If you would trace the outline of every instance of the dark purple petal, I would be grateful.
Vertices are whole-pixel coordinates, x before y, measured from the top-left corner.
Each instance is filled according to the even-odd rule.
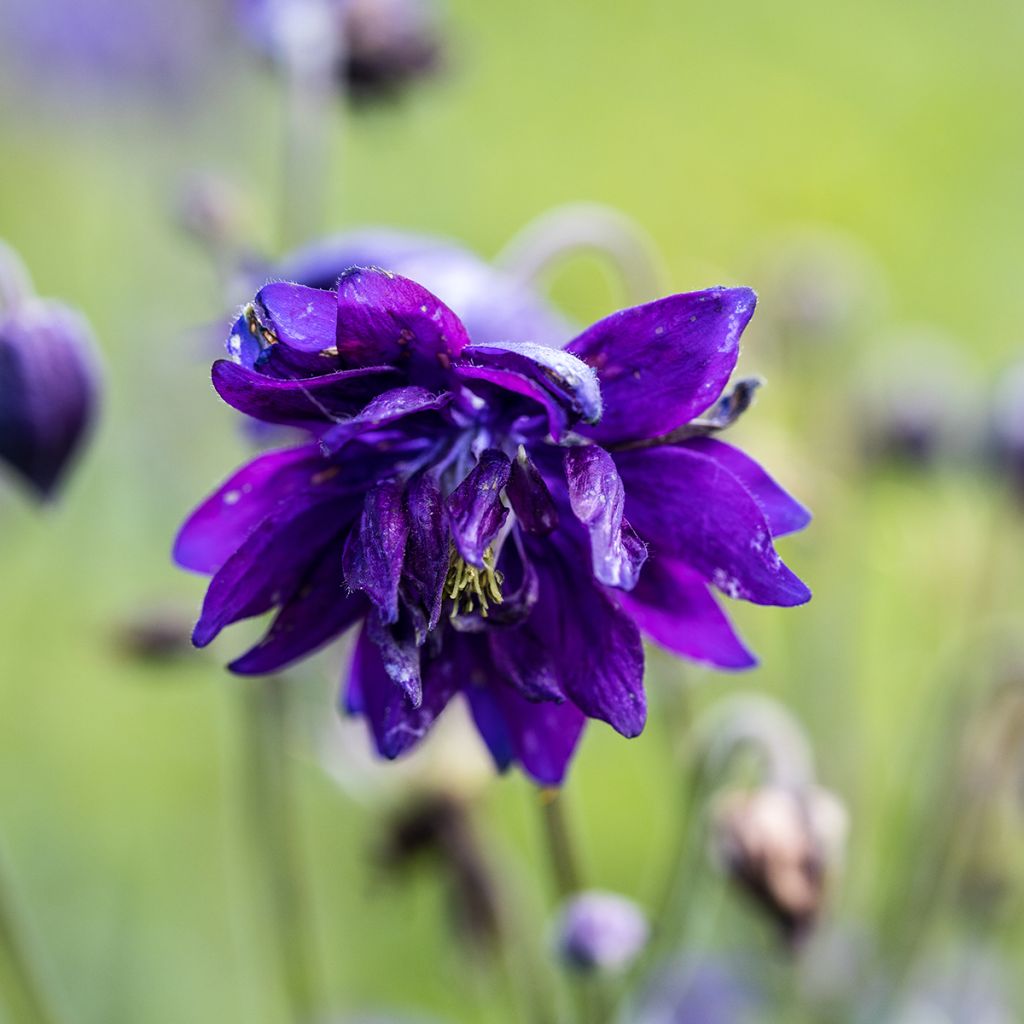
[[[625,498],[624,488],[611,455],[595,444],[566,449],[564,463],[570,503],[574,514],[589,531],[593,571],[596,578],[608,586],[629,590],[635,586],[647,553],[646,547],[623,517]]]
[[[506,521],[508,510],[502,502],[500,493],[508,483],[512,465],[506,455],[495,449],[488,449],[482,453],[477,464],[447,499],[446,507],[453,540],[460,555],[469,564],[479,568],[484,566],[484,553],[491,544]]]
[[[685,442],[684,447],[710,457],[737,478],[752,495],[764,514],[774,538],[804,529],[812,519],[808,509],[783,490],[757,462],[741,451],[723,442],[709,438],[698,438]]]
[[[364,630],[357,641],[344,700],[346,710],[366,716],[378,750],[383,757],[393,759],[409,749],[423,738],[459,687],[459,680],[454,661],[440,658],[426,664],[423,675],[422,703],[415,708],[386,671],[379,649]]]
[[[643,688],[643,649],[637,627],[602,587],[596,584],[582,553],[561,551],[548,542],[534,541],[530,546],[530,559],[540,578],[539,598],[528,620],[520,627],[493,631],[490,642],[496,665],[525,698],[540,696],[546,691],[562,692],[587,715],[607,722],[625,736],[636,736],[644,729],[646,704]]]
[[[323,475],[326,467],[317,445],[309,444],[262,455],[242,467],[205,501],[194,510],[180,530],[174,545],[173,557],[181,567],[210,575],[219,569],[258,525],[271,514],[278,505],[298,493],[325,484],[332,474]]]
[[[715,401],[730,377],[737,360],[740,335],[753,314],[756,296],[749,288],[717,288],[677,295],[615,313],[589,328],[566,348],[597,371],[605,409],[600,423],[583,431],[604,444],[661,435],[699,415]]]
[[[760,604],[791,606],[807,602],[811,592],[784,564],[772,545],[770,528],[760,507],[740,481],[711,457],[685,447],[661,447],[619,452],[615,460],[626,489],[626,510],[631,522],[650,546],[652,557],[670,556],[686,563],[727,595]]]
[[[331,541],[345,530],[347,523],[339,515],[339,506],[334,503],[319,503],[312,506],[292,503],[287,507],[282,507],[260,525],[214,575],[207,591],[201,615],[193,633],[193,643],[200,648],[209,644],[224,627],[238,620],[260,614],[279,604],[287,602],[300,587],[318,556]]]
[[[362,434],[379,429],[413,414],[440,410],[451,402],[451,393],[433,394],[419,387],[411,386],[389,390],[375,398],[357,415],[329,429],[321,437],[322,448],[328,453],[337,453],[354,438]]]
[[[390,368],[378,366],[335,372],[315,377],[288,379],[267,376],[227,360],[219,360],[213,364],[212,379],[215,388],[222,399],[234,408],[256,419],[266,422],[316,429],[355,415],[393,379],[396,373]]]
[[[558,515],[552,496],[540,472],[523,449],[512,462],[511,471],[506,493],[513,510],[523,528],[529,532],[542,535],[549,533],[558,525]]]
[[[352,531],[345,546],[343,562],[346,583],[351,590],[363,590],[380,610],[386,623],[395,623],[398,619],[398,592],[409,526],[404,506],[403,485],[397,481],[383,481],[367,493],[358,527]]]
[[[399,687],[412,707],[419,707],[422,701],[421,652],[417,641],[415,625],[409,613],[401,614],[397,622],[390,624],[383,621],[379,611],[375,610],[367,617],[366,632],[370,639],[377,645],[385,670],[393,683]]]
[[[94,344],[87,324],[80,316],[60,305],[31,298],[19,302],[12,310],[0,315],[0,460],[5,462],[42,498],[52,497],[87,436],[96,412],[97,376],[93,353]]]
[[[336,345],[343,364],[355,366],[388,364],[404,369],[414,382],[429,386],[447,381],[450,364],[468,342],[465,330],[458,318],[443,302],[420,285],[396,274],[376,268],[352,268],[341,275],[337,286],[338,310]]]
[[[405,582],[412,592],[410,596],[419,602],[426,614],[428,629],[434,629],[439,621],[443,600],[444,585],[449,565],[449,542],[441,495],[436,480],[427,473],[410,481],[406,495],[409,525],[409,537],[406,551]]]
[[[326,549],[320,556],[309,577],[281,608],[263,639],[249,651],[229,665],[231,671],[243,675],[255,675],[278,671],[319,648],[339,635],[365,615],[368,603],[363,595],[349,593],[344,583],[341,560],[343,547],[339,544]]]
[[[756,666],[757,660],[736,635],[729,620],[708,590],[707,584],[697,572],[675,559],[654,557],[647,561],[636,587],[630,592],[619,596],[619,602],[640,628],[656,642],[674,653],[724,669],[744,669]]]
[[[336,293],[290,283],[278,282],[266,285],[258,292],[254,301],[255,314],[260,325],[271,334],[275,341],[301,352],[316,353],[333,348],[335,344],[338,309]]]
[[[585,715],[571,703],[530,702],[499,681],[485,686],[470,686],[466,690],[474,720],[499,769],[503,770],[514,760],[519,761],[526,772],[541,785],[558,786],[562,782],[585,725]]]
[[[586,423],[594,423],[601,418],[601,392],[595,372],[582,361],[566,351],[527,342],[506,342],[500,345],[466,347],[456,365],[457,376],[466,381],[482,380],[538,400],[548,410],[551,432],[557,439],[567,426],[581,420]]]

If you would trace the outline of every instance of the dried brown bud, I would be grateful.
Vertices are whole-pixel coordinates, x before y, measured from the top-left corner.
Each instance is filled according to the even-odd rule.
[[[798,789],[768,784],[752,790],[730,791],[722,796],[713,810],[713,853],[721,868],[759,902],[765,911],[778,923],[787,941],[798,942],[814,924],[822,908],[828,880],[840,861],[847,830],[846,810],[834,795],[816,786]]]

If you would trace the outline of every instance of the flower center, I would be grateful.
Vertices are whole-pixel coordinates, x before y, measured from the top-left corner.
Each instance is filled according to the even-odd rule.
[[[453,543],[450,552],[449,568],[445,583],[445,595],[453,601],[451,617],[472,612],[479,603],[481,616],[487,618],[490,603],[501,604],[503,600],[500,589],[505,575],[495,568],[496,556],[492,547],[488,547],[483,554],[484,567],[480,569],[467,563],[459,554]]]

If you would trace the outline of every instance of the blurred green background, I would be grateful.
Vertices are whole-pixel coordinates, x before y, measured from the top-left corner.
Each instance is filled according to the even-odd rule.
[[[1024,237],[1024,136],[1022,126],[1024,7],[1006,2],[849,4],[664,2],[449,4],[450,72],[392,108],[337,118],[335,167],[321,231],[377,222],[454,236],[491,256],[530,218],[569,200],[606,202],[633,217],[657,240],[673,291],[742,281],[762,293],[742,365],[769,381],[736,437],[816,512],[811,530],[782,542],[783,555],[816,592],[802,610],[731,608],[763,666],[745,677],[709,673],[652,653],[649,675],[656,705],[647,732],[629,743],[594,725],[586,737],[565,799],[582,841],[587,880],[654,905],[675,833],[686,826],[668,711],[682,701],[692,710],[746,688],[777,695],[803,720],[817,752],[820,778],[849,805],[852,843],[830,915],[886,958],[898,958],[905,897],[943,842],[941,796],[959,755],[956,729],[1013,653],[1024,597],[1017,511],[973,463],[929,474],[870,469],[860,457],[853,381],[907,324],[925,324],[956,340],[977,405],[1021,342],[1018,299]],[[173,197],[184,172],[210,167],[235,180],[249,196],[252,238],[274,248],[282,106],[271,74],[235,54],[204,92],[168,106],[122,91],[100,104],[57,89],[38,101],[11,77],[0,100],[0,233],[24,258],[40,290],[84,309],[105,355],[106,398],[99,431],[60,503],[41,514],[12,487],[0,492],[0,845],[34,941],[75,1023],[171,1024],[288,1019],[272,973],[266,910],[251,896],[252,841],[239,806],[244,769],[239,690],[254,684],[222,670],[253,630],[238,626],[206,653],[153,663],[131,657],[117,639],[125,624],[157,606],[188,622],[204,586],[170,565],[169,544],[185,512],[248,453],[247,443],[208,385],[208,338],[229,320],[210,261],[173,226]],[[382,821],[373,796],[357,801],[322,770],[306,739],[328,715],[342,655],[336,648],[296,675],[292,770],[326,1008],[413,1007],[454,1022],[505,1021],[507,996],[471,998],[464,953],[447,938],[442,891],[427,871],[396,887],[372,860]],[[872,269],[852,285],[858,307],[839,337],[824,344],[781,344],[773,329],[773,253],[802,237],[850,240]],[[479,812],[496,856],[513,866],[539,949],[547,889],[534,790],[511,776],[487,788]],[[695,875],[697,946],[776,954],[763,925],[704,872]],[[932,923],[924,951],[980,943],[1014,962],[1024,953],[1024,919],[1011,908],[979,924],[947,898]],[[554,296],[582,323],[615,309],[623,299],[593,260],[579,259],[549,282]],[[998,849],[1012,887],[1024,862],[1014,832]]]

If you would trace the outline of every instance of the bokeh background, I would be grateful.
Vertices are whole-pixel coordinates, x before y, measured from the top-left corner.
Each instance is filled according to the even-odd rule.
[[[1015,742],[997,749],[1009,784],[971,775],[971,758],[994,743],[984,725],[1019,684],[1023,509],[986,458],[987,420],[999,374],[1019,354],[1024,182],[1024,8],[1001,0],[848,4],[671,2],[486,4],[449,0],[446,73],[396,102],[370,111],[333,111],[331,179],[318,230],[379,223],[452,236],[490,257],[529,220],[559,204],[584,200],[617,207],[651,234],[663,258],[666,291],[744,282],[761,293],[741,365],[768,380],[735,438],[816,512],[811,529],[782,543],[783,554],[816,593],[805,609],[730,608],[762,667],[741,677],[703,671],[652,652],[648,670],[655,708],[645,735],[628,743],[597,724],[584,741],[566,798],[589,881],[657,908],[661,878],[682,829],[701,835],[680,789],[686,721],[734,692],[753,690],[780,698],[802,722],[816,751],[819,779],[846,803],[851,826],[845,868],[821,927],[821,961],[782,952],[771,929],[697,857],[685,941],[691,952],[749,956],[768,969],[777,999],[763,1020],[901,1020],[898,1000],[879,1016],[871,994],[960,976],[1004,1005],[1006,1015],[933,1019],[1017,1021],[1013,966],[1024,952],[1024,827]],[[247,455],[249,442],[208,385],[208,363],[233,307],[206,253],[176,225],[175,200],[188,173],[212,169],[238,187],[254,251],[277,253],[283,105],[274,75],[205,4],[152,5],[124,0],[101,14],[124,27],[150,25],[147,45],[181,47],[155,82],[156,57],[97,82],[81,27],[63,47],[36,25],[23,42],[14,29],[30,6],[11,2],[0,91],[0,235],[22,255],[40,292],[81,307],[93,324],[104,358],[105,401],[98,431],[61,501],[41,512],[12,485],[0,489],[0,847],[34,945],[78,1024],[170,1024],[289,1019],[271,968],[274,925],[250,886],[259,839],[243,806],[246,764],[239,691],[254,684],[222,670],[253,631],[238,626],[206,652],[140,656],[139,625],[189,626],[204,585],[171,566],[169,544],[186,510]],[[326,1009],[398,1008],[463,1023],[507,1020],[514,995],[467,969],[468,952],[449,935],[444,889],[428,867],[394,880],[379,858],[393,786],[337,780],[315,755],[344,655],[334,648],[291,678],[289,742],[294,818]],[[550,898],[533,787],[510,775],[477,795],[477,824],[494,859],[507,866],[542,960]],[[544,284],[580,323],[622,305],[622,289],[594,257],[576,258]],[[944,452],[929,462],[878,457],[885,417],[924,402]],[[979,812],[957,818],[965,786]],[[53,22],[65,4],[37,4]]]

